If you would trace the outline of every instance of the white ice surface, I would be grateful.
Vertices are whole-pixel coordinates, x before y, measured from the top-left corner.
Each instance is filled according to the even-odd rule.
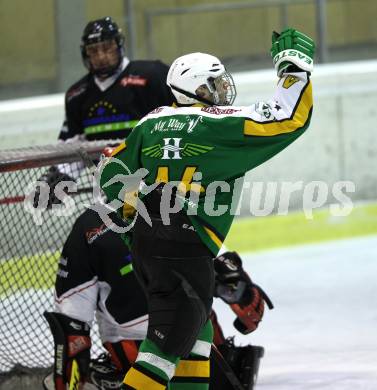
[[[377,236],[351,239],[316,245],[311,245],[242,256],[245,267],[255,282],[261,285],[270,296],[275,305],[275,310],[266,311],[263,321],[255,332],[247,336],[237,336],[236,340],[240,345],[249,343],[264,346],[266,356],[262,359],[257,389],[270,390],[377,390]],[[228,307],[216,300],[214,307],[218,313],[226,336],[235,334],[232,324],[234,316]]]
[[[235,340],[239,344],[251,344],[264,346],[266,356],[262,359],[257,389],[265,390],[377,390],[377,236],[373,236],[328,243],[243,255],[244,265],[255,282],[261,285],[270,296],[275,305],[275,309],[271,311],[266,310],[264,320],[255,332],[247,336],[238,335]],[[14,323],[16,331],[12,334],[2,335],[2,339],[23,337],[18,351],[6,351],[6,355],[25,365],[31,364],[37,356],[27,356],[31,348],[22,349],[21,345],[32,345],[36,343],[29,337],[28,330],[16,325],[17,319],[27,308],[27,299],[39,299],[34,294],[13,297],[21,302],[18,313],[13,313],[12,318],[0,318]],[[232,325],[234,316],[230,309],[217,299],[214,305],[226,336],[237,334]],[[39,352],[45,359],[50,360],[52,351],[46,349],[51,341],[46,340],[45,344],[39,346]],[[42,333],[48,332],[46,322],[40,316],[37,326]],[[0,367],[2,362],[1,356],[5,351],[5,343],[0,342]],[[42,302],[47,310],[50,303]]]

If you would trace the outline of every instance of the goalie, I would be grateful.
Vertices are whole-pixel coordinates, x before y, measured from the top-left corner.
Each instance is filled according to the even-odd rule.
[[[127,371],[135,361],[141,341],[146,337],[148,320],[146,299],[132,269],[130,253],[120,236],[104,225],[98,215],[89,208],[76,221],[64,245],[58,268],[55,286],[55,311],[44,314],[50,326],[55,345],[54,371],[43,380],[44,388],[48,390],[76,389],[86,383],[85,388],[112,389],[119,387]],[[216,274],[216,295],[229,304],[237,316],[234,325],[243,334],[254,331],[263,316],[264,300],[269,301],[260,288],[253,284],[243,269],[241,260],[235,252],[227,252],[214,259]],[[211,389],[252,389],[256,379],[260,359],[263,355],[263,348],[254,346],[236,347],[231,340],[225,340],[220,326],[213,311],[211,317],[215,332],[215,344],[218,350],[213,349],[211,363]],[[101,340],[108,353],[95,360],[90,360],[91,343],[90,332],[95,313],[97,318]],[[187,371],[181,376],[175,376],[176,386],[183,385]],[[116,214],[110,214],[115,223],[119,223]]]

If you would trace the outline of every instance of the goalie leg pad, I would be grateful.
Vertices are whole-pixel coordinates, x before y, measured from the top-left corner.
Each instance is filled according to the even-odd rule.
[[[78,389],[80,383],[85,383],[88,376],[90,359],[90,349],[91,345],[90,334],[90,329],[87,323],[71,318],[61,313],[45,312],[44,315],[50,326],[54,341],[55,346],[54,351],[54,384],[56,390],[66,390],[67,384],[70,389]]]

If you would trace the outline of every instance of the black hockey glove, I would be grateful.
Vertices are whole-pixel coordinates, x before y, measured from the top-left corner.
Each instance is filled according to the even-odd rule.
[[[55,166],[51,166],[37,181],[45,182],[50,188],[49,192],[49,196],[47,204],[47,208],[50,208],[54,204],[60,204],[61,200],[56,196],[55,192],[55,188],[57,184],[63,181],[75,181],[73,178],[66,174],[59,171],[59,169]],[[41,191],[40,187],[37,187],[35,193],[33,204],[33,208],[37,208],[41,200]]]
[[[228,304],[237,303],[241,301],[247,286],[252,282],[242,266],[242,260],[236,252],[226,252],[214,259],[214,266],[216,279],[215,290],[215,296],[219,297]]]
[[[257,285],[253,283],[249,276],[244,270],[242,266],[242,260],[236,252],[227,252],[214,259],[214,266],[216,279],[215,290],[215,296],[221,298],[224,302],[228,303],[233,311],[237,316],[234,325],[237,330],[244,334],[248,334],[256,329],[264,314],[264,303],[266,302],[269,308],[272,309],[273,305],[266,293]]]

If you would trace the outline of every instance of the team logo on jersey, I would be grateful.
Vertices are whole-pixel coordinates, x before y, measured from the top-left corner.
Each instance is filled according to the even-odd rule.
[[[211,151],[214,147],[210,146],[202,145],[191,143],[186,143],[183,147],[181,144],[182,138],[163,138],[164,144],[158,144],[142,149],[142,153],[146,156],[165,160],[170,159],[181,159],[184,157],[188,157],[197,156]]]
[[[89,112],[89,116],[90,118],[95,117],[102,117],[102,118],[106,115],[110,115],[117,114],[117,109],[109,102],[105,100],[104,101],[100,100],[102,101],[97,102],[92,106],[90,107]]]
[[[155,109],[150,112],[149,114],[156,114],[161,112],[164,108],[165,107],[159,107]]]
[[[267,103],[263,102],[259,102],[255,104],[255,111],[262,116],[268,120],[274,120],[275,118],[272,113],[272,107]]]
[[[120,85],[124,87],[131,85],[134,86],[142,86],[142,87],[146,86],[147,82],[147,79],[137,75],[130,75],[125,77],[120,80]]]

